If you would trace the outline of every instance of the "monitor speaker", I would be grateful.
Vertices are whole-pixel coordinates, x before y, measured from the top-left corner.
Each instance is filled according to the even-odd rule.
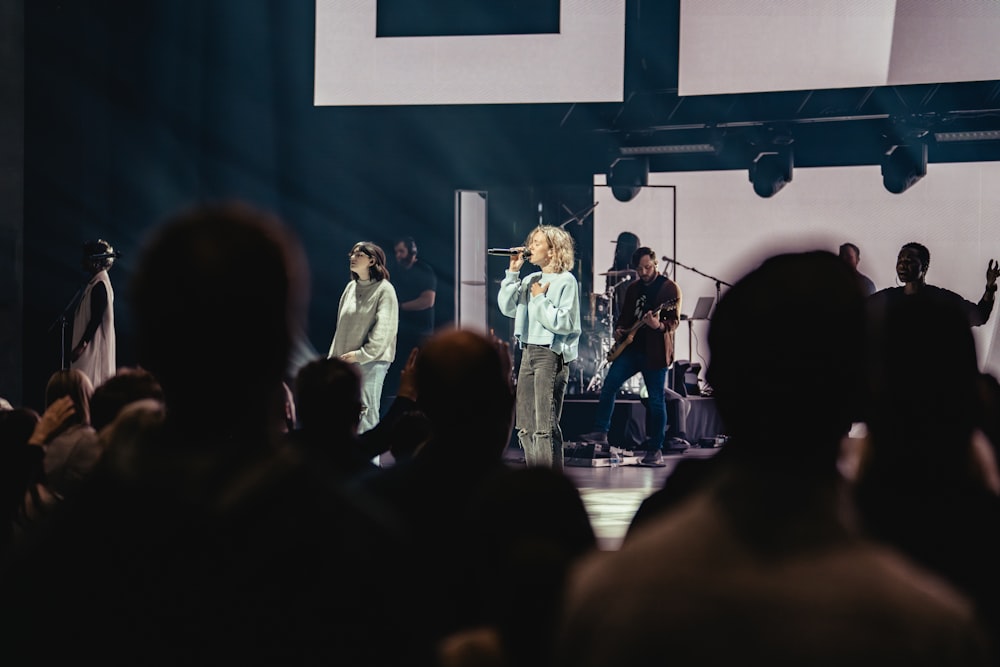
[[[699,375],[701,371],[701,364],[697,363],[692,363],[686,360],[675,360],[669,372],[669,388],[682,396],[697,396],[701,395],[699,380]]]

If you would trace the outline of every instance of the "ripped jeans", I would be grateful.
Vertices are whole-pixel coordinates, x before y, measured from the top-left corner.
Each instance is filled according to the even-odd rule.
[[[549,467],[559,470],[563,470],[563,441],[561,429],[559,425],[569,373],[569,367],[562,357],[546,347],[527,344],[522,351],[516,391],[516,426],[519,443],[524,452],[526,466],[531,467]]]

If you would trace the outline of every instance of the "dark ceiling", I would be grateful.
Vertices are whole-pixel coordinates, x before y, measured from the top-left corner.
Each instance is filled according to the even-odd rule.
[[[938,132],[1000,132],[1000,80],[969,82],[680,97],[678,91],[679,0],[626,0],[625,88],[622,103],[601,103],[427,107],[399,107],[392,110],[366,109],[366,113],[422,124],[448,124],[455,142],[473,142],[485,132],[498,132],[512,144],[530,152],[533,162],[515,173],[482,171],[485,182],[587,182],[586,173],[601,173],[622,154],[620,148],[712,144],[712,152],[662,152],[649,155],[650,171],[746,169],[757,154],[775,141],[791,145],[796,167],[876,165],[889,147],[918,138],[928,146],[928,162],[1000,161],[1000,139],[969,141],[938,141]]]
[[[600,138],[610,153],[621,147],[704,144],[716,145],[716,154],[670,154],[651,157],[651,169],[657,171],[744,168],[758,148],[776,140],[793,143],[796,166],[829,166],[876,164],[889,145],[921,137],[928,142],[929,162],[955,162],[1000,159],[1000,137],[983,141],[937,141],[939,133],[1000,131],[1000,81],[973,82],[691,97],[679,97],[675,88],[637,88],[629,92],[626,102],[599,110],[578,127]]]
[[[557,122],[560,130],[573,132],[594,148],[594,160],[614,160],[621,147],[710,144],[716,148],[713,153],[663,153],[650,156],[651,171],[679,171],[746,168],[761,147],[775,141],[792,143],[796,166],[833,166],[877,164],[888,146],[918,138],[927,142],[929,162],[1000,160],[1000,139],[973,141],[937,141],[936,133],[1000,131],[1000,81],[990,81],[680,97],[677,84],[679,0],[627,2],[625,94],[623,103],[567,106]]]

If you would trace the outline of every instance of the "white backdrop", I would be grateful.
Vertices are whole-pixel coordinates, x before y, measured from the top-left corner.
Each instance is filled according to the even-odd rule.
[[[617,236],[624,231],[635,233],[642,246],[647,246],[656,251],[658,258],[664,255],[671,256],[673,251],[674,215],[673,211],[675,191],[674,187],[644,187],[632,201],[623,203],[614,198],[609,187],[603,185],[606,179],[604,175],[599,175],[595,180],[594,201],[598,204],[594,210],[594,272],[592,290],[596,293],[604,293],[606,284],[606,277],[599,274],[608,270],[613,265]],[[664,268],[660,261],[660,271]]]
[[[679,91],[682,96],[786,90],[803,90],[1000,79],[1000,2],[993,0],[703,0],[682,0],[680,15]]]
[[[444,104],[479,104],[611,102],[623,100],[625,24],[625,0],[561,0],[559,34],[468,35],[409,37],[376,37],[377,0],[316,0],[314,104],[320,106]]]
[[[912,240],[928,246],[932,259],[927,282],[956,291],[974,302],[982,295],[988,259],[1000,257],[1000,163],[930,164],[927,176],[903,194],[893,195],[883,188],[879,167],[796,168],[793,181],[771,199],[759,198],[753,191],[746,171],[650,173],[650,185],[676,185],[677,260],[731,284],[771,254],[787,250],[826,249],[835,252],[841,243],[850,241],[862,248],[860,270],[871,278],[879,289],[895,285],[895,259],[901,245]],[[994,334],[1000,315],[999,306],[986,325],[973,329],[983,368],[1000,376],[1000,342]],[[684,312],[689,314],[699,296],[714,296],[715,282],[680,267],[675,275],[684,295]],[[704,341],[708,323],[693,323],[694,355],[687,348],[687,325],[682,325],[678,339],[678,357],[708,361],[708,349]],[[663,218],[662,201],[641,195],[620,207],[627,219]],[[754,325],[772,328],[780,337],[782,322],[762,322]],[[594,216],[607,215],[609,207],[601,203]],[[595,252],[606,243],[595,237]],[[789,304],[788,317],[795,317],[794,304]]]

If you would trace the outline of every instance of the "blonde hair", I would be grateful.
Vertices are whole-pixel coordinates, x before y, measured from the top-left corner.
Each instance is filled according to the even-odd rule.
[[[548,225],[539,225],[528,235],[524,245],[528,247],[534,235],[540,232],[544,235],[550,248],[554,250],[552,262],[552,267],[555,272],[560,273],[572,269],[575,263],[574,246],[573,238],[562,228]]]

